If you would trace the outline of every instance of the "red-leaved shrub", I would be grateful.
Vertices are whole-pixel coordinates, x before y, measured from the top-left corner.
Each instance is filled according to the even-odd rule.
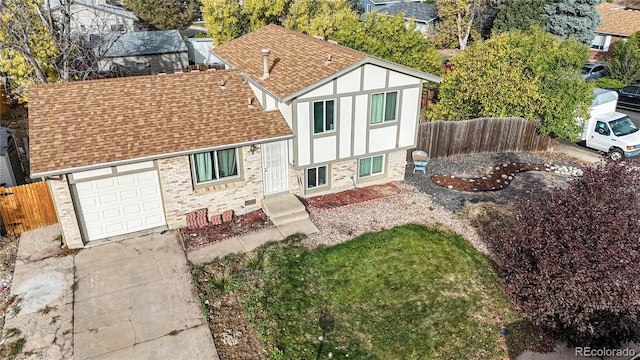
[[[512,228],[488,239],[490,247],[505,285],[505,290],[526,318],[561,337],[574,346],[601,345],[616,345],[623,342],[640,340],[640,170],[630,164],[609,162],[593,169],[586,169],[583,176],[571,181],[567,189],[555,189],[550,192],[533,192],[514,200]]]

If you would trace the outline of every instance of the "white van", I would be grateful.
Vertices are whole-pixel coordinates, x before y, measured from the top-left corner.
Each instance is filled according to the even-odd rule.
[[[614,91],[596,88],[594,92],[595,97],[589,112],[590,117],[587,121],[583,121],[583,130],[581,134],[581,140],[585,141],[587,147],[607,153],[612,160],[619,160],[640,155],[640,132],[638,128],[626,114],[615,111],[617,103],[618,94]]]

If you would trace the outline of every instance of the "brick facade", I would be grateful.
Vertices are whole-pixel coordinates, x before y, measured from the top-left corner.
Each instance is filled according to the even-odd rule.
[[[66,176],[61,176],[61,179],[52,179],[48,180],[56,210],[64,242],[71,249],[81,248],[84,246],[81,235],[79,226],[74,207],[68,182]]]
[[[406,166],[406,150],[399,150],[385,154],[385,174],[364,179],[358,179],[358,159],[351,159],[330,164],[329,177],[330,175],[329,186],[311,190],[305,190],[305,169],[290,169],[290,173],[295,177],[300,179],[301,188],[298,194],[303,197],[314,196],[342,191],[354,188],[354,180],[356,186],[366,186],[403,180]]]
[[[261,201],[263,195],[261,155],[259,151],[252,155],[247,146],[241,149],[242,158],[241,163],[243,176],[238,181],[202,189],[193,189],[189,155],[157,160],[167,223],[170,228],[176,228],[186,226],[186,219],[185,214],[201,208],[207,208],[209,215],[221,214],[225,211],[231,209],[237,214],[243,214],[261,208]],[[256,200],[254,205],[245,205],[246,200]]]

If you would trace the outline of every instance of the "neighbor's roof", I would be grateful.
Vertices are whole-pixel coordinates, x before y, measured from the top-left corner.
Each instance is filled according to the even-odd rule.
[[[181,155],[222,147],[252,143],[268,139],[292,137],[292,133],[279,111],[265,112],[254,98],[252,107],[248,107],[248,97],[255,97],[248,84],[243,84],[244,78],[235,70],[220,70],[163,75],[132,77],[39,85],[32,86],[29,91],[29,122],[31,169],[33,176],[46,176],[88,169],[100,164],[111,165]],[[225,89],[221,87],[221,80],[225,80]]]
[[[370,0],[371,2],[372,3],[377,5],[384,4],[392,3],[407,2],[421,2],[424,0]]]
[[[83,5],[91,8],[96,9],[117,15],[123,17],[128,18],[134,21],[139,21],[138,17],[132,12],[121,6],[104,3],[102,4],[95,0],[74,0],[73,3]],[[50,0],[50,9],[53,10],[57,9],[60,5],[59,0]]]
[[[640,30],[640,10],[632,10],[622,5],[618,4],[604,2],[594,7],[599,11],[603,23],[595,31],[599,33],[627,36],[627,37]]]
[[[304,90],[344,71],[349,71],[365,63],[370,63],[383,66],[431,81],[440,82],[442,78],[381,59],[364,53],[342,46],[275,25],[268,25],[262,28],[214,48],[212,51],[220,58],[240,71],[256,84],[262,87],[279,99],[287,100]],[[261,49],[269,49],[270,76],[264,80],[259,80],[263,73],[263,59]]]
[[[162,30],[160,31],[151,31],[129,32],[121,34],[115,33],[110,36],[102,37],[94,37],[94,49],[101,55],[100,46],[106,50],[103,56],[108,57],[119,57],[143,55],[161,54],[183,52],[189,51],[178,30]]]
[[[393,16],[404,12],[404,17],[408,19],[413,17],[416,21],[427,22],[435,20],[438,16],[437,5],[418,2],[401,2],[392,5],[380,11],[391,16]]]

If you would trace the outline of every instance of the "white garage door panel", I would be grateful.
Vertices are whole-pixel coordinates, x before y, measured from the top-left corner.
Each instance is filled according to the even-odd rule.
[[[157,170],[125,175],[79,183],[75,185],[83,219],[84,225],[87,231],[88,240],[95,240],[110,237],[161,226],[166,224],[160,191]]]

